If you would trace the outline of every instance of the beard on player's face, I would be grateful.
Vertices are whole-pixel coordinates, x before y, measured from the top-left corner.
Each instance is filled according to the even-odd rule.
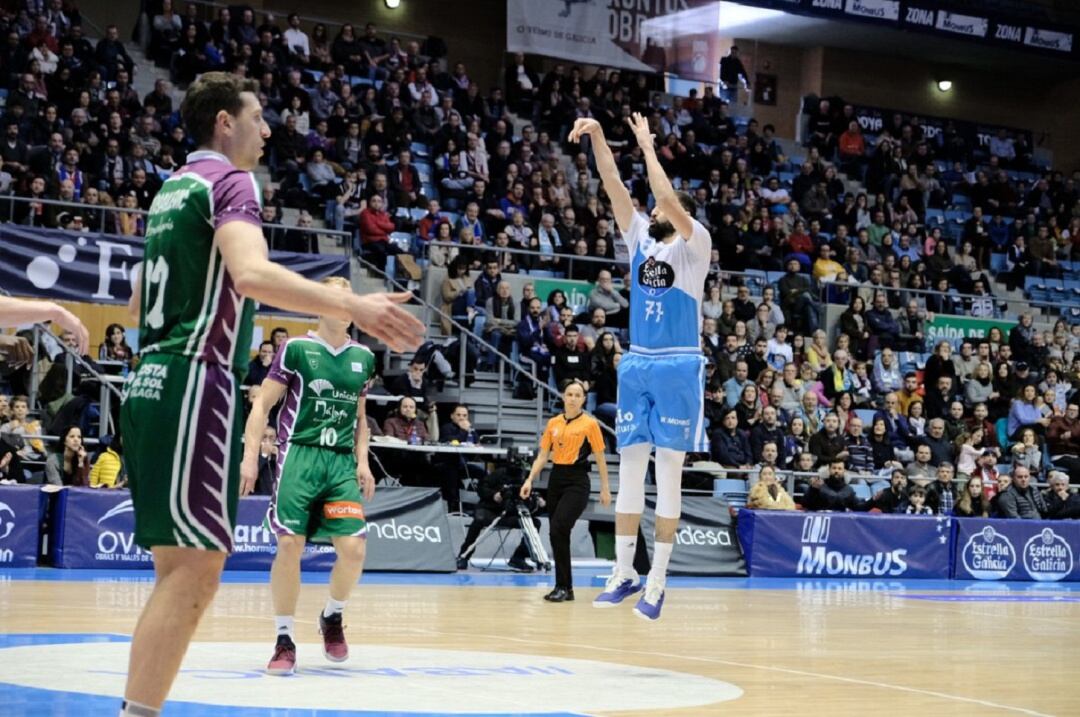
[[[663,240],[675,233],[675,229],[671,223],[665,219],[659,220],[654,217],[650,223],[648,231],[649,236],[657,240]]]

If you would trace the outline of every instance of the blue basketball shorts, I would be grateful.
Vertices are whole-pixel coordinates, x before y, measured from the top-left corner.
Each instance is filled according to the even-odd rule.
[[[630,352],[623,356],[618,369],[618,388],[616,425],[617,447],[622,448],[641,443],[647,443],[667,449],[690,452],[705,452],[709,450],[703,413],[704,405],[704,389],[705,357],[699,354],[683,354],[652,356]]]

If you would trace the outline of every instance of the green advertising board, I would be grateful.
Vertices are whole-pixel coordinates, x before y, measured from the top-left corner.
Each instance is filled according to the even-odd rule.
[[[963,316],[936,314],[933,319],[927,322],[926,345],[926,351],[932,351],[934,346],[943,340],[949,340],[957,349],[964,339],[978,339],[985,338],[993,327],[999,328],[1003,334],[1003,339],[1007,341],[1009,332],[1018,322],[1011,319],[978,318]]]

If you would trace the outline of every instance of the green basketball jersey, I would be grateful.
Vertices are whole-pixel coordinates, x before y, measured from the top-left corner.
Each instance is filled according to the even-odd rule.
[[[207,150],[190,154],[186,165],[165,181],[152,203],[146,225],[146,240],[142,278],[140,342],[141,353],[170,353],[230,367],[241,376],[246,374],[253,327],[254,302],[239,296],[213,238],[217,228],[231,221],[245,221],[261,227],[259,190],[252,174],[235,168],[224,156]]]
[[[357,417],[357,403],[374,377],[375,359],[373,353],[364,346],[351,341],[338,348],[332,347],[313,332],[305,336],[290,339],[278,350],[267,377],[287,386],[286,397],[278,415],[278,441],[348,451],[353,451]]]

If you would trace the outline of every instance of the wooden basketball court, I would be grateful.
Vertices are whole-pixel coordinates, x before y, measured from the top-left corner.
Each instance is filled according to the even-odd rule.
[[[323,660],[315,618],[325,599],[325,575],[306,576],[297,618],[299,674],[285,679],[262,673],[272,648],[273,622],[265,575],[230,573],[199,632],[165,714],[274,715],[431,714],[750,715],[977,714],[1080,715],[1080,687],[1075,672],[1080,656],[1080,591],[1065,585],[916,582],[671,579],[662,620],[652,624],[633,615],[630,604],[602,611],[589,605],[601,582],[596,570],[576,575],[577,602],[557,605],[542,602],[547,577],[463,574],[448,576],[373,574],[357,589],[346,616],[353,658],[339,667]],[[152,586],[146,574],[11,569],[0,575],[0,709],[3,715],[115,715],[126,667],[127,639]]]

